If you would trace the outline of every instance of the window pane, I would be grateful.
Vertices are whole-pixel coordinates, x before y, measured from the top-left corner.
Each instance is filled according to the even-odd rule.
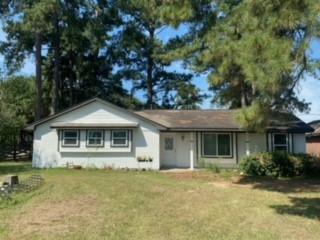
[[[174,146],[174,141],[172,137],[166,137],[165,140],[165,150],[170,150],[168,151],[173,150]]]
[[[126,145],[127,141],[126,143],[126,139],[113,139],[113,145]]]
[[[100,131],[90,131],[89,134],[89,138],[102,138],[102,132]]]
[[[76,131],[64,131],[64,137],[69,138],[77,138],[77,136],[78,132]]]
[[[213,156],[217,155],[216,142],[216,134],[204,134],[203,137],[203,154],[209,156]]]
[[[275,134],[274,137],[274,144],[277,145],[286,145],[287,143],[287,138],[286,134]]]
[[[228,134],[219,134],[218,137],[218,155],[223,156],[227,156],[231,155],[230,137],[230,135]]]
[[[76,145],[77,143],[77,139],[64,139],[64,144],[67,145]]]
[[[88,141],[89,145],[101,145],[102,144],[102,140],[100,139],[89,139],[89,143]]]
[[[96,146],[103,146],[103,131],[101,130],[88,130],[88,145],[91,146],[89,145]]]
[[[114,131],[113,133],[113,137],[116,138],[126,138],[127,136],[127,132],[125,131]]]

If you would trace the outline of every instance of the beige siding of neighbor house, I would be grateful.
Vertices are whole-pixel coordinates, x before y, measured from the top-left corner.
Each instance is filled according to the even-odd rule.
[[[311,136],[313,137],[308,137],[307,140],[307,153],[313,155],[320,157],[320,136]]]
[[[108,106],[99,102],[93,102],[75,110],[43,123],[37,126],[34,132],[33,166],[41,168],[54,167],[62,167],[68,164],[81,165],[85,167],[93,167],[102,168],[106,167],[121,168],[142,168],[159,169],[160,165],[160,156],[159,149],[160,141],[159,132],[157,128],[151,124],[111,106]],[[105,129],[105,142],[104,147],[98,148],[86,147],[86,130],[80,130],[80,147],[62,147],[59,137],[59,130],[50,127],[51,124],[60,122],[77,123],[112,123],[116,124],[129,123],[138,123],[139,127],[129,130],[129,147],[112,148],[110,145],[110,129]],[[148,156],[153,159],[152,163],[138,162],[136,158],[140,156]]]

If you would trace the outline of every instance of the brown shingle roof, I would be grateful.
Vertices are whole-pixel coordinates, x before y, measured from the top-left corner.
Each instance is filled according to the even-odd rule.
[[[237,122],[234,117],[234,110],[147,110],[143,111],[135,112],[142,116],[158,123],[167,127],[171,129],[229,129],[240,130]]]
[[[155,122],[157,122],[171,130],[211,130],[225,130],[242,131],[240,124],[236,119],[235,115],[238,110],[143,110],[136,113]],[[271,131],[285,131],[301,133],[312,131],[312,129],[305,123],[294,115],[287,113],[277,113],[272,117],[273,121],[270,121],[270,125],[267,129]]]

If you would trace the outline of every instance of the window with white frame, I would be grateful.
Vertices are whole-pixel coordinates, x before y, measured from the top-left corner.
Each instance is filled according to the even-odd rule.
[[[128,130],[112,130],[111,135],[111,146],[114,147],[128,147],[129,141],[129,135]]]
[[[78,147],[79,145],[79,130],[63,130],[62,133],[62,146],[69,147]]]
[[[206,157],[230,157],[232,156],[231,135],[232,134],[226,133],[203,133],[202,136],[202,155]]]
[[[275,133],[277,134],[273,134],[273,150],[276,151],[288,151],[288,135],[284,133]]]
[[[104,131],[102,130],[87,130],[87,146],[92,147],[103,147],[104,145]]]

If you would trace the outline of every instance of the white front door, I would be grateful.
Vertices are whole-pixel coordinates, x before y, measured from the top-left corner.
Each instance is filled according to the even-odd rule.
[[[176,142],[175,135],[173,134],[164,134],[163,138],[162,139],[162,148],[163,148],[161,152],[163,153],[162,160],[162,165],[167,166],[175,166],[176,164]]]

